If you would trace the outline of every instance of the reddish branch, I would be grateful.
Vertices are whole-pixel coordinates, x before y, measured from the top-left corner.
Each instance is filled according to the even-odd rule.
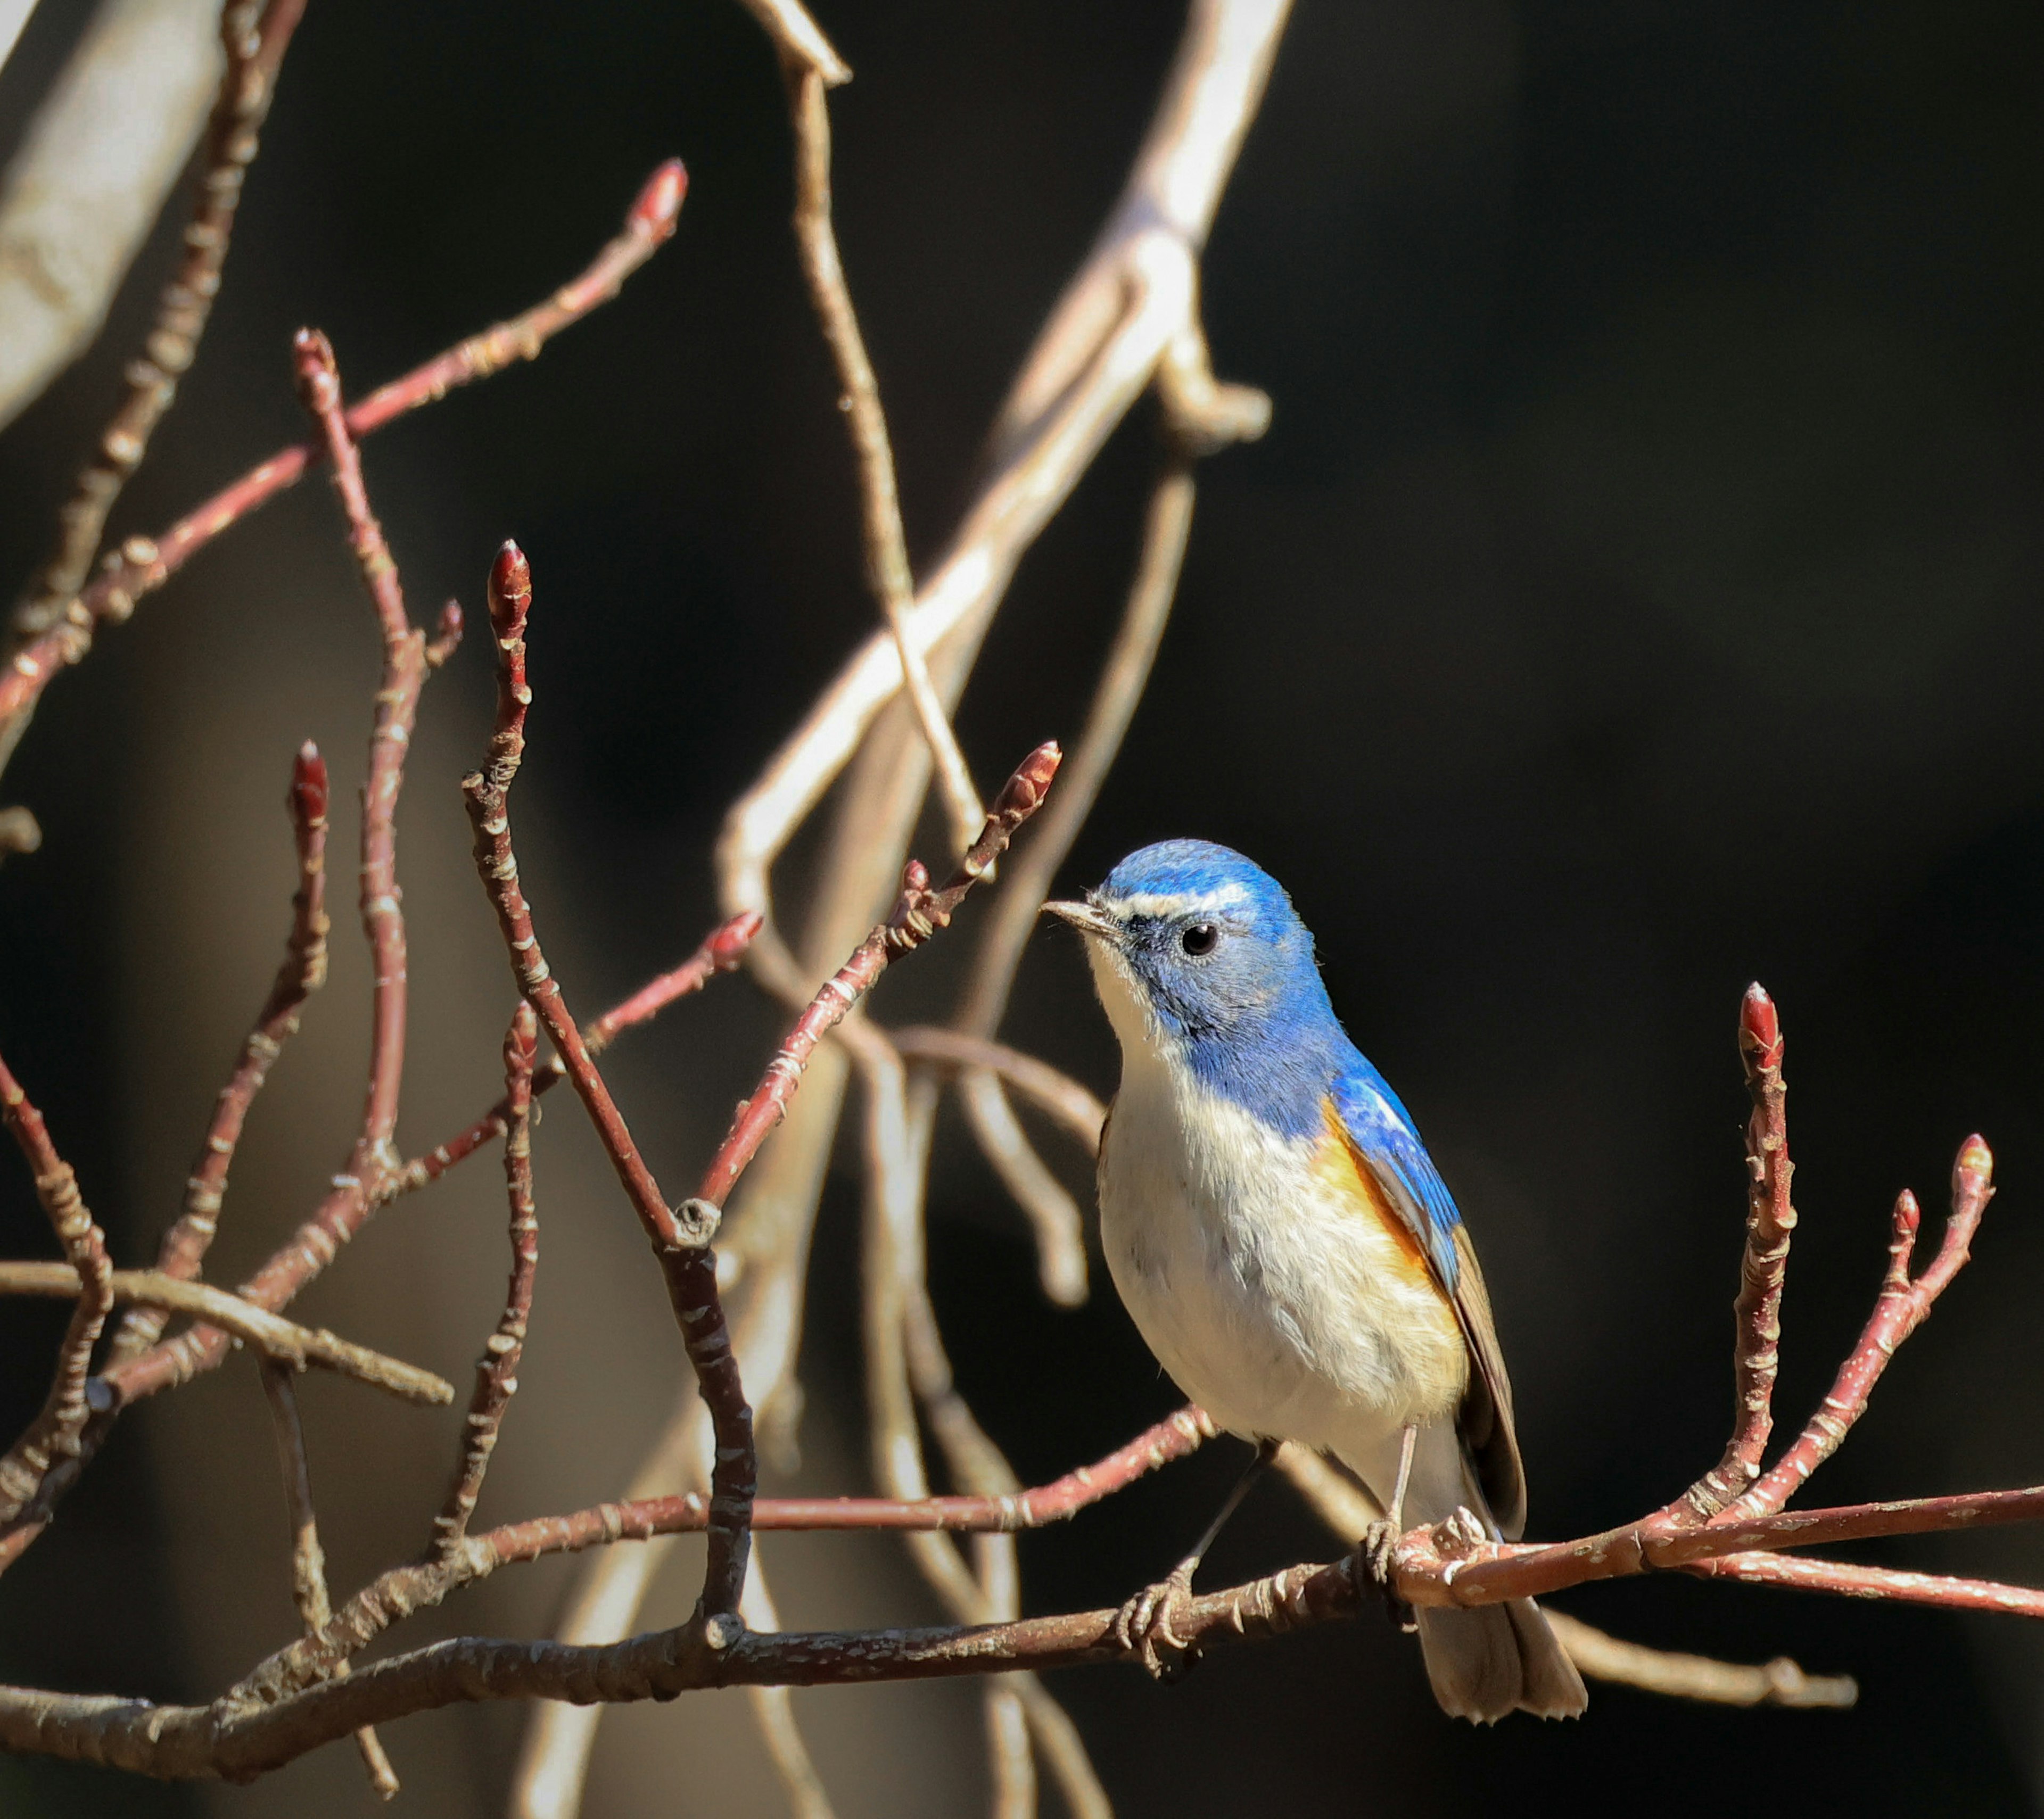
[[[398,1656],[340,1679],[339,1666],[392,1622],[504,1563],[715,1523],[715,1502],[690,1496],[610,1505],[471,1536],[443,1556],[388,1573],[353,1600],[319,1634],[280,1653],[211,1708],[156,1708],[130,1702],[0,1688],[0,1743],[172,1776],[256,1774],[364,1724],[462,1700],[534,1696],[581,1702],[663,1697],[701,1686],[833,1683],[1062,1666],[1124,1656],[1108,1610],[996,1625],[817,1636],[725,1633],[719,1647],[695,1648],[690,1631],[661,1632],[601,1648],[467,1638]],[[1494,1545],[1462,1518],[1408,1533],[1396,1546],[1393,1589],[1414,1605],[1481,1605],[1651,1570],[1673,1570],[1865,1597],[2044,1616],[2044,1594],[1974,1581],[1775,1556],[1778,1550],[1900,1534],[1943,1532],[2044,1518],[2044,1486],[2019,1490],[1680,1522],[1665,1510],[1604,1534],[1556,1546]],[[778,1501],[755,1506],[755,1525],[1009,1530],[1070,1513],[1196,1445],[1204,1425],[1190,1410],[1098,1465],[1035,1491],[1003,1497]],[[1262,1635],[1353,1614],[1364,1602],[1354,1560],[1323,1568],[1306,1564],[1194,1602],[1182,1630],[1197,1646]],[[1964,1146],[1955,1175],[1954,1225],[1938,1287],[1954,1274],[1991,1186],[1991,1158],[1977,1138]],[[1754,1051],[1765,1114],[1770,1069],[1778,1083],[1778,1033]],[[1760,1134],[1785,1135],[1777,1107]],[[1781,1145],[1756,1145],[1764,1164]]]
[[[290,1369],[267,1362],[261,1373],[271,1410],[292,1537],[293,1598],[306,1634],[315,1635],[332,1619],[324,1553],[319,1538],[305,1440]],[[354,1733],[374,1790],[387,1802],[400,1790],[398,1781],[373,1727],[363,1726]],[[350,1670],[344,1663],[335,1671],[343,1675]]]
[[[1739,1293],[1735,1303],[1735,1426],[1723,1457],[1666,1513],[1677,1523],[1708,1521],[1740,1497],[1758,1477],[1772,1427],[1771,1401],[1779,1363],[1780,1303],[1796,1215],[1789,1198],[1792,1169],[1787,1144],[1782,1040],[1775,1005],[1758,983],[1750,986],[1742,1005],[1739,1037],[1741,1057],[1754,1106],[1746,1130],[1749,1209]]]
[[[618,1034],[653,1018],[674,1000],[701,988],[713,977],[736,969],[763,921],[757,912],[747,911],[720,923],[682,965],[655,978],[618,1005],[594,1020],[583,1033],[585,1048],[592,1057],[601,1053]],[[385,1198],[428,1185],[479,1149],[504,1134],[509,1113],[508,1102],[502,1100],[455,1137],[405,1165]],[[544,1094],[567,1076],[563,1065],[556,1056],[536,1069],[532,1085],[535,1096]]]
[[[294,351],[302,398],[322,432],[334,486],[346,515],[352,549],[375,606],[385,653],[363,805],[359,911],[374,963],[372,1057],[361,1131],[348,1172],[370,1192],[398,1165],[390,1145],[397,1120],[405,1053],[408,998],[407,943],[396,874],[395,810],[426,670],[425,635],[409,624],[398,570],[367,497],[359,453],[342,410],[340,385],[332,350],[322,332],[306,328],[294,337]]]
[[[698,1493],[601,1503],[576,1512],[501,1525],[429,1560],[394,1568],[356,1595],[325,1630],[271,1656],[227,1696],[229,1701],[256,1698],[267,1703],[315,1683],[400,1619],[498,1568],[624,1541],[647,1541],[663,1535],[703,1532],[709,1524],[710,1503]],[[1203,1410],[1188,1406],[1101,1460],[1042,1487],[1004,1495],[936,1497],[916,1501],[870,1498],[759,1499],[753,1506],[753,1529],[794,1532],[869,1530],[1012,1533],[1064,1520],[1197,1449],[1215,1431]]]
[[[360,439],[408,412],[521,359],[534,359],[548,339],[616,295],[622,283],[673,233],[687,182],[680,162],[670,160],[650,177],[628,212],[623,230],[580,276],[527,312],[464,340],[359,402],[345,413],[349,434]],[[159,587],[202,547],[271,498],[296,483],[323,452],[321,443],[309,442],[281,451],[186,516],[157,539],[132,537],[121,547],[119,560],[79,594],[74,618],[40,635],[17,653],[0,680],[0,724],[34,702],[56,673],[84,656],[98,624],[127,619],[141,598]]]
[[[680,1211],[670,1209],[594,1063],[540,949],[520,881],[509,824],[507,796],[521,761],[531,692],[526,680],[524,634],[531,601],[530,570],[515,544],[506,543],[493,566],[487,590],[499,656],[497,717],[484,768],[463,779],[478,869],[497,913],[518,988],[543,1025],[659,1257],[691,1364],[713,1420],[717,1456],[713,1481],[717,1494],[699,1614],[712,1646],[743,1628],[736,1616],[749,1545],[744,1519],[755,1477],[751,1411],[744,1399],[717,1293],[709,1245],[717,1223],[713,1211],[686,1202]]]
[[[182,1280],[195,1278],[214,1236],[234,1153],[249,1109],[286,1042],[297,1032],[304,1003],[326,978],[328,920],[324,906],[328,786],[327,767],[316,746],[307,740],[296,756],[287,802],[294,830],[300,880],[285,959],[217,1104],[186,1189],[181,1216],[167,1233],[159,1249],[158,1272]],[[168,1310],[137,1304],[131,1308],[114,1340],[110,1357],[117,1364],[138,1355],[157,1341],[168,1318]]]
[[[531,1311],[538,1260],[538,1227],[531,1165],[531,1123],[534,1070],[537,1052],[537,1028],[532,1007],[521,1001],[506,1037],[503,1052],[506,1083],[505,1160],[512,1261],[505,1308],[478,1362],[474,1388],[467,1418],[463,1454],[444,1510],[436,1519],[436,1552],[443,1560],[459,1548],[477,1501],[505,1414],[517,1387],[517,1376]]]
[[[773,1126],[779,1122],[817,1043],[873,984],[891,959],[911,950],[948,924],[959,903],[1043,800],[1062,756],[1055,742],[1036,748],[1012,775],[989,810],[985,827],[942,889],[931,890],[925,868],[912,859],[905,870],[901,892],[889,918],[874,929],[838,973],[822,987],[790,1032],[753,1096],[743,1106],[724,1143],[705,1176],[699,1196],[720,1206]]]
[[[192,218],[184,229],[182,257],[163,292],[142,354],[125,368],[126,395],[60,516],[60,544],[14,620],[17,634],[33,638],[63,621],[63,635],[79,642],[79,656],[90,643],[95,619],[90,610],[71,604],[98,550],[108,515],[129,478],[142,461],[154,430],[174,402],[179,379],[194,362],[217,291],[247,171],[254,159],[282,59],[304,10],[305,0],[269,0],[267,6],[230,0],[221,15],[226,64],[200,155],[202,175]]]
[[[715,1449],[705,1587],[698,1609],[703,1637],[717,1649],[743,1632],[736,1613],[744,1577],[757,1470],[751,1407],[746,1403],[717,1285],[712,1244],[724,1199],[782,1115],[816,1045],[870,988],[893,957],[911,950],[948,923],[959,904],[1040,803],[1057,766],[1056,746],[1039,747],[1008,782],[981,833],[944,888],[932,890],[924,867],[911,861],[893,914],[872,932],[797,1019],[704,1175],[697,1197],[671,1210],[636,1145],[542,954],[519,878],[508,818],[508,791],[521,762],[531,693],[526,677],[524,635],[531,601],[529,569],[515,544],[506,543],[492,568],[489,607],[499,651],[497,718],[484,768],[463,780],[478,869],[497,912],[518,988],[545,1028],[655,1250],[713,1427]]]
[[[72,1168],[60,1157],[48,1135],[44,1119],[0,1060],[0,1115],[32,1170],[36,1194],[80,1285],[77,1302],[60,1346],[58,1363],[44,1406],[0,1461],[0,1522],[13,1523],[36,1496],[58,1460],[78,1459],[90,1410],[86,1389],[92,1351],[112,1306],[111,1267],[102,1233],[84,1207]]]
[[[256,1283],[268,1284],[276,1299],[251,1308],[255,1312],[285,1305],[325,1267],[336,1251],[336,1234],[343,1243],[381,1206],[398,1193],[432,1180],[482,1145],[502,1135],[504,1106],[500,1105],[453,1142],[405,1166],[373,1200],[359,1199],[351,1181],[336,1188],[257,1274]],[[102,1441],[121,1407],[219,1365],[229,1349],[207,1332],[197,1329],[108,1371],[103,1380],[112,1405],[87,1423],[79,1458],[63,1460],[48,1477],[29,1518],[0,1533],[0,1571],[3,1571],[40,1534],[46,1515]],[[721,972],[736,968],[760,921],[747,911],[717,927],[690,958],[594,1022],[588,1034],[591,1053],[598,1034],[607,1042]],[[551,1061],[535,1076],[534,1091],[541,1093],[563,1075]]]
[[[1894,1209],[1889,1265],[1877,1302],[1853,1352],[1842,1366],[1831,1391],[1798,1439],[1769,1473],[1727,1512],[1737,1517],[1779,1510],[1842,1442],[1866,1408],[1871,1392],[1898,1348],[1928,1315],[1939,1296],[1969,1259],[1970,1243],[1992,1194],[1992,1157],[1983,1138],[1975,1134],[1961,1148],[1955,1163],[1951,1188],[1952,1209],[1937,1257],[1923,1275],[1911,1281],[1909,1272],[1920,1216],[1914,1195],[1904,1189]]]

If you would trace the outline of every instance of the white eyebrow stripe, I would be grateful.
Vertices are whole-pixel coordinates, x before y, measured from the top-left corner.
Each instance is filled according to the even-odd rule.
[[[1137,892],[1116,897],[1101,896],[1097,900],[1100,907],[1111,914],[1125,916],[1145,915],[1167,917],[1190,911],[1216,912],[1249,900],[1251,893],[1244,885],[1229,880],[1206,892],[1170,893]]]

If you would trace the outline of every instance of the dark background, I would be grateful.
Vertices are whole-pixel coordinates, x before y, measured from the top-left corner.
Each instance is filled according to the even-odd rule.
[[[2044,1476],[2044,620],[2038,14],[2011,4],[1301,2],[1205,267],[1206,318],[1223,375],[1266,387],[1276,404],[1262,444],[1212,463],[1177,616],[1150,693],[1065,883],[1155,837],[1197,833],[1242,846],[1280,875],[1316,931],[1338,1007],[1408,1100],[1487,1260],[1534,1486],[1533,1528],[1548,1536],[1625,1519],[1715,1459],[1727,1418],[1744,1104],[1733,1039],[1740,992],[1765,981],[1788,1031],[1800,1230],[1779,1406],[1800,1422],[1864,1316],[1885,1256],[1886,1207],[1913,1184],[1933,1242],[1950,1157],[1977,1127],[2005,1182],[1976,1264],[1906,1351],[1819,1500],[2032,1483]],[[148,531],[299,432],[286,337],[302,320],[332,334],[359,392],[578,269],[648,170],[678,151],[694,178],[678,237],[620,300],[521,369],[384,432],[367,455],[378,506],[423,613],[514,532],[532,555],[540,708],[524,811],[553,942],[582,1003],[671,963],[713,913],[707,850],[724,807],[867,630],[849,459],[786,231],[786,134],[774,62],[737,6],[315,1],[292,53],[198,368],[115,522]],[[175,1205],[176,1182],[283,929],[290,746],[307,730],[357,766],[374,661],[324,489],[302,488],[193,566],[55,688],[5,781],[43,819],[41,854],[0,869],[0,1035],[133,1261]],[[2031,1811],[2044,1783],[2044,1650],[2012,1620],[1965,1618],[1684,1582],[1591,1590],[1566,1602],[1642,1641],[1860,1677],[1852,1713],[1728,1713],[1596,1692],[1580,1725],[1453,1727],[1434,1712],[1410,1645],[1373,1620],[1208,1663],[1181,1687],[1096,1670],[1058,1683],[1123,1812],[1720,1813],[1727,1799],[1995,1815]],[[1181,19],[1176,6],[855,4],[822,17],[859,79],[836,97],[838,221],[895,433],[912,553],[932,555],[970,493],[978,437],[1134,152]],[[239,1655],[206,1641],[224,1387],[175,1452],[144,1410],[124,1428],[56,1530],[0,1585],[0,1675],[42,1684],[202,1698],[290,1629],[274,1479],[252,1484],[266,1608]],[[1173,1401],[1102,1280],[1075,1314],[1048,1310],[1019,1221],[952,1125],[941,1153],[932,1240],[960,1376],[1033,1482],[1125,1438]],[[960,731],[983,785],[1045,736],[1071,736],[1132,566],[1155,427],[1146,406],[1028,559],[961,710]],[[1113,1602],[1179,1552],[1236,1464],[1229,1445],[1023,1545],[1029,1608]],[[622,1066],[663,1168],[685,1175],[755,1070],[773,1021],[743,984],[663,1027]],[[0,441],[0,551],[12,590],[113,396],[170,244],[159,236],[109,340]],[[832,1488],[858,1489],[855,1183],[848,1165],[825,1203],[805,1370],[813,1459],[841,1460]],[[485,654],[472,646],[427,705],[407,853],[439,851],[435,878],[466,865],[452,778],[480,743]],[[1105,1088],[1112,1046],[1069,939],[1032,954],[1007,1033]],[[392,1728],[402,1773],[428,1753],[467,1792],[414,1811],[495,1810],[516,1714],[471,1711]],[[483,1104],[507,997],[479,903],[449,893],[436,966],[480,980],[473,1022],[436,1015]],[[0,1801],[33,1813],[194,1812],[200,1797],[49,1764],[0,1766]],[[295,1199],[250,1207],[259,1254],[344,1152],[353,1087],[274,1140]],[[1212,1583],[1331,1544],[1279,1487],[1263,1489],[1215,1552]],[[1866,1557],[2038,1580],[2034,1533],[1904,1544]],[[83,9],[46,0],[0,93],[9,144]],[[0,1326],[10,1431],[40,1397],[56,1314],[16,1306]],[[396,1557],[432,1489],[386,1543],[336,1506],[336,1587]],[[851,1746],[824,1762],[844,1810],[919,1771]],[[494,1249],[464,1261],[475,1317],[423,1359],[460,1379],[493,1299]],[[664,1406],[661,1384],[577,1484],[610,1495]],[[957,950],[889,984],[884,1018],[942,1011]],[[0,1228],[14,1254],[48,1247],[21,1171],[0,1169]],[[348,1762],[298,1810],[367,1810]],[[665,1810],[709,1809],[673,1750]],[[679,1708],[612,1720],[659,1747]],[[204,1797],[221,1812],[271,1811],[263,1788]],[[718,1797],[718,1810],[780,1809],[770,1786]],[[261,1459],[260,1417],[244,1382],[232,1406]]]

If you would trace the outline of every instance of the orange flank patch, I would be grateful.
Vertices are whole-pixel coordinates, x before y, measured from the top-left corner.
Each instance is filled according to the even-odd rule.
[[[1326,1136],[1317,1151],[1315,1169],[1338,1196],[1353,1203],[1360,1215],[1373,1218],[1393,1243],[1410,1276],[1439,1287],[1437,1277],[1414,1232],[1389,1201],[1343,1121],[1331,1097],[1322,1102]]]

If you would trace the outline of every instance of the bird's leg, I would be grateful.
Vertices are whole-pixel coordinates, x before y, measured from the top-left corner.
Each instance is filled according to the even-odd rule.
[[[1151,1677],[1164,1681],[1178,1678],[1194,1657],[1189,1644],[1178,1635],[1174,1623],[1190,1606],[1192,1580],[1202,1560],[1278,1451],[1279,1442],[1268,1438],[1258,1442],[1258,1452],[1192,1551],[1166,1579],[1143,1588],[1120,1607],[1111,1630],[1123,1647],[1136,1654]]]
[[[1393,1621],[1408,1633],[1417,1626],[1410,1607],[1397,1597],[1393,1587],[1396,1545],[1404,1531],[1403,1508],[1414,1459],[1418,1430],[1416,1425],[1408,1423],[1403,1430],[1399,1463],[1393,1495],[1385,1518],[1370,1525],[1362,1539],[1358,1553],[1364,1571],[1376,1582],[1385,1597]]]

